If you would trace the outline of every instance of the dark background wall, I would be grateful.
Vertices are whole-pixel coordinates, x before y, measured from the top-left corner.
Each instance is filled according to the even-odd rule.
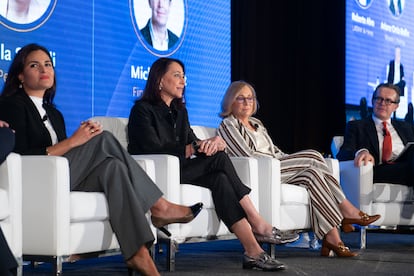
[[[345,81],[345,1],[319,1],[297,0],[280,1],[270,0],[232,0],[232,80],[245,80],[254,85],[260,106],[257,116],[263,121],[275,143],[287,153],[307,148],[312,148],[329,154],[332,135],[342,134],[345,124],[345,105],[344,101]]]

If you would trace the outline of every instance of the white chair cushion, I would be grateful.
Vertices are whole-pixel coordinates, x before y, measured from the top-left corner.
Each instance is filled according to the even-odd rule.
[[[7,218],[10,214],[9,206],[8,193],[6,190],[2,189],[0,189],[0,220],[3,220]]]
[[[109,219],[107,202],[104,194],[96,192],[75,192],[70,192],[70,206],[71,210],[70,213],[70,218],[71,222],[92,221],[101,221]]]
[[[309,203],[309,195],[306,188],[305,188],[301,186],[289,184],[283,184],[282,182],[281,187],[281,194],[282,192],[281,203],[283,205],[290,205],[301,204],[308,205]]]
[[[186,205],[192,205],[198,202],[203,202],[203,208],[214,208],[214,204],[212,199],[210,190],[206,188],[193,185],[189,184],[180,184],[181,192],[181,204]]]
[[[373,197],[375,202],[403,202],[411,200],[413,200],[413,192],[411,187],[404,185],[385,183],[375,183],[373,186],[374,195]]]

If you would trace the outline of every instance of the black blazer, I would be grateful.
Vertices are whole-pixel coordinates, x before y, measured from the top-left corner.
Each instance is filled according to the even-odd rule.
[[[11,128],[15,130],[15,145],[14,152],[25,155],[42,155],[46,154],[46,147],[53,145],[51,139],[49,132],[45,126],[36,107],[24,90],[19,90],[19,92],[12,96],[0,98],[0,119],[8,122]],[[48,117],[57,135],[59,141],[67,138],[63,115],[53,105],[44,105]]]
[[[129,140],[128,149],[129,153],[134,154],[148,154],[152,153],[169,154],[179,157],[181,162],[185,160],[185,146],[198,139],[191,128],[188,118],[188,113],[186,109],[179,109],[172,103],[170,108],[163,102],[153,105],[146,101],[140,100],[135,103],[130,112],[128,124],[128,136]]]
[[[150,26],[150,21],[149,19],[145,27],[140,30],[141,33],[145,40],[152,46],[154,46],[153,45],[150,33],[150,29],[149,24]],[[172,48],[177,42],[179,39],[172,31],[168,30],[167,29],[168,35],[168,49]]]
[[[372,154],[375,159],[375,165],[378,165],[380,161],[379,144],[377,133],[373,119],[370,117],[360,120],[351,121],[347,123],[344,139],[344,142],[337,155],[337,159],[341,161],[346,160],[353,160],[357,151],[363,148],[365,148]],[[392,120],[391,122],[401,139],[404,145],[410,141],[414,141],[414,129],[413,124],[410,124],[404,121]]]

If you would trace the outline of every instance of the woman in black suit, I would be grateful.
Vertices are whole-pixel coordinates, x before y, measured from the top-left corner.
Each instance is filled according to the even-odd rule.
[[[16,275],[18,265],[16,260],[8,245],[1,228],[0,229],[0,275]],[[14,133],[9,127],[8,123],[0,120],[0,163],[1,165],[9,153],[13,150],[14,144]]]

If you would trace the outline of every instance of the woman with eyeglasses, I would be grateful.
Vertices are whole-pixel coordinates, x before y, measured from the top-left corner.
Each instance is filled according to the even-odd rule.
[[[281,182],[291,184],[305,186],[310,194],[311,217],[312,228],[317,238],[323,239],[321,251],[321,256],[329,256],[332,250],[339,257],[352,257],[357,255],[342,243],[338,229],[342,225],[343,232],[349,232],[354,230],[353,224],[364,226],[368,225],[380,218],[380,215],[369,216],[358,209],[347,200],[341,188],[321,154],[314,150],[305,150],[290,154],[285,153],[274,144],[262,122],[253,116],[256,112],[258,107],[255,90],[252,85],[244,81],[234,81],[227,89],[222,102],[222,111],[220,115],[223,119],[219,127],[219,134],[226,142],[228,155],[235,156],[270,157],[279,159],[281,168]]]
[[[285,233],[273,227],[263,219],[254,206],[249,196],[250,188],[244,185],[238,177],[230,159],[224,151],[226,145],[222,138],[217,136],[204,140],[199,140],[193,132],[190,126],[187,110],[183,102],[186,81],[184,64],[180,60],[169,58],[160,58],[152,64],[142,98],[136,101],[130,112],[128,128],[129,142],[128,149],[131,154],[142,154],[159,153],[176,155],[180,160],[180,171],[181,183],[187,183],[207,188],[211,191],[217,215],[234,234],[238,237],[244,248],[243,268],[270,271],[285,269],[284,265],[264,252],[258,242],[283,243],[294,241],[299,237],[297,233],[290,231]]]

